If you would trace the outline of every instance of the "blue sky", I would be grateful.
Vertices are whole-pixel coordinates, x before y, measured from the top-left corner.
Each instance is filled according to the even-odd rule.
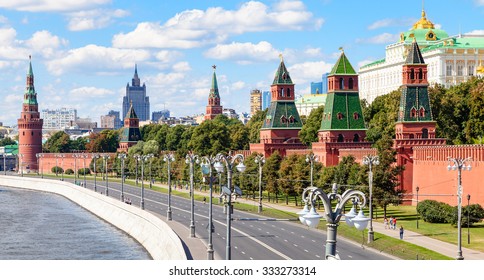
[[[269,90],[281,53],[296,85],[296,94],[308,94],[310,81],[319,81],[322,74],[330,70],[339,53],[338,48],[342,47],[355,68],[365,63],[384,57],[385,46],[397,41],[400,33],[409,29],[421,16],[422,0],[392,1],[379,0],[367,1],[318,0],[308,1],[283,0],[233,1],[220,0],[202,1],[175,0],[171,1],[61,0],[0,0],[0,82],[1,108],[0,121],[7,125],[15,125],[20,114],[29,55],[31,55],[40,110],[67,107],[77,108],[79,117],[89,117],[96,121],[110,110],[121,110],[126,84],[131,81],[136,62],[141,82],[146,83],[152,111],[169,109],[174,117],[205,113],[213,64],[217,65],[217,73],[222,105],[240,112],[249,112],[249,93],[253,89]],[[484,0],[428,0],[424,3],[428,19],[452,36],[461,33],[484,33]]]

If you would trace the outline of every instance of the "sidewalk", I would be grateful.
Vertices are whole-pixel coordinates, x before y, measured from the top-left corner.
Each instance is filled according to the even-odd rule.
[[[446,256],[453,258],[457,257],[457,245],[456,245],[431,238],[415,232],[405,230],[403,241],[417,245],[439,253]],[[373,227],[374,231],[394,238],[399,239],[399,229],[393,230],[389,229],[385,229],[383,223],[373,221]],[[465,260],[484,260],[484,252],[469,249],[462,247],[462,254]],[[263,207],[276,209],[288,212],[296,213],[302,209],[300,206],[299,208],[269,203],[267,201],[263,202]],[[208,192],[202,192],[195,188],[195,194],[202,195],[208,196]],[[254,203],[254,205],[258,202],[241,198],[240,200],[244,203]],[[167,185],[157,183],[156,186],[167,188]],[[214,197],[218,197],[218,194],[213,193]],[[182,192],[186,191],[184,188]]]

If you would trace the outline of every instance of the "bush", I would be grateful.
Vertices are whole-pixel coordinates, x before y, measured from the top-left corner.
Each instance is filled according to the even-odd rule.
[[[78,170],[78,174],[80,175],[91,174],[90,169],[88,168],[82,168]]]
[[[461,226],[467,226],[468,222],[468,215],[469,217],[469,226],[471,226],[475,223],[477,223],[484,218],[484,210],[481,205],[477,204],[471,204],[473,205],[463,207],[462,210],[461,222]],[[455,206],[451,218],[451,224],[453,225],[457,225],[458,217],[457,213],[458,211],[457,206]]]
[[[417,207],[417,211],[424,221],[431,223],[450,223],[454,214],[454,208],[446,203],[440,202],[433,200],[425,200],[421,202],[420,201]]]
[[[64,172],[64,171],[61,167],[57,166],[53,166],[55,167],[52,167],[51,172],[53,173],[60,174]]]
[[[69,175],[74,174],[74,171],[71,169],[66,169],[65,174]]]

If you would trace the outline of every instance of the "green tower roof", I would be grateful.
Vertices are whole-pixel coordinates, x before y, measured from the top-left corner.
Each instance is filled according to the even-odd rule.
[[[273,101],[268,109],[264,122],[261,129],[302,129],[302,123],[296,107],[294,101]]]
[[[329,76],[334,75],[339,75],[343,74],[344,75],[353,74],[357,75],[354,69],[347,58],[343,50],[338,60],[332,69],[329,75]]]
[[[138,118],[133,107],[132,102],[131,100],[130,103],[130,107],[127,114],[126,118],[134,119],[135,118],[137,119]]]
[[[213,66],[212,66],[214,70],[212,78],[212,80],[210,92],[210,97],[216,97],[220,98],[219,93],[218,85],[215,71],[216,67],[215,65]]]
[[[284,61],[281,54],[281,60],[279,66],[277,70],[274,78],[273,85],[282,84],[290,84],[292,85],[293,83],[288,71],[284,63]]]
[[[37,98],[37,93],[35,92],[34,81],[34,76],[32,68],[31,57],[30,55],[29,57],[29,67],[27,75],[26,91],[25,91],[23,104],[36,105],[38,105]]]

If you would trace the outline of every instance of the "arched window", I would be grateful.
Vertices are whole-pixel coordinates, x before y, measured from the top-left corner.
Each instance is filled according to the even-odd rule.
[[[283,97],[284,97],[284,91],[283,87],[280,91],[280,96]]]
[[[339,134],[337,140],[337,142],[344,142],[344,136],[341,134]]]
[[[429,137],[428,133],[428,129],[427,128],[423,128],[422,131],[422,137],[423,139],[427,139]]]
[[[419,117],[425,117],[425,110],[422,106],[419,110]]]
[[[356,112],[354,112],[353,117],[356,121],[357,120],[359,119],[359,114]]]
[[[339,89],[342,89],[340,90],[344,89],[344,79],[342,78],[340,78],[339,83]]]
[[[423,72],[421,68],[420,67],[418,75],[418,79],[421,80],[423,79]]]
[[[414,134],[410,134],[409,137],[410,139],[414,139],[415,138]]]
[[[342,120],[343,118],[343,114],[340,112],[338,112],[337,116],[338,120]]]
[[[289,88],[287,90],[287,97],[291,97],[291,92]]]
[[[349,89],[353,89],[353,82],[354,84],[353,78],[349,78]]]
[[[358,134],[354,134],[353,142],[359,142],[360,140],[360,139]]]
[[[410,79],[413,80],[415,79],[415,76],[414,69],[411,69],[410,74]]]
[[[410,116],[411,118],[415,118],[417,115],[417,110],[413,107],[410,112]]]

